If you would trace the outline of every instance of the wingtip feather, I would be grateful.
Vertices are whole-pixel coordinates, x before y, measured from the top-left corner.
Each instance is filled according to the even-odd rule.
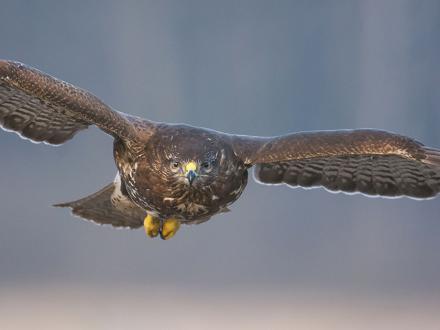
[[[63,203],[61,203],[53,204],[52,207],[58,207],[62,208],[67,207],[73,207],[72,204],[73,203],[67,202]]]

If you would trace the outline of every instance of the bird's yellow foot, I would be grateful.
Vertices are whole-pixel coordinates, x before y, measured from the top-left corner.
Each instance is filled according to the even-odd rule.
[[[163,240],[167,240],[173,237],[179,229],[180,227],[180,222],[179,220],[170,218],[171,219],[164,220],[162,224],[162,227],[160,231],[160,235]]]
[[[148,236],[153,238],[157,236],[159,234],[160,230],[160,226],[161,224],[159,219],[157,218],[155,218],[151,215],[149,214],[145,217],[144,222],[144,227],[145,231]]]

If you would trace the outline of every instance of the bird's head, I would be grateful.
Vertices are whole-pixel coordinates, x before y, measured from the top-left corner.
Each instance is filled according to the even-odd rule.
[[[177,181],[189,186],[189,187],[208,184],[219,174],[220,164],[219,154],[222,151],[213,150],[203,154],[193,155],[193,157],[180,157],[180,153],[174,154],[169,161],[169,171],[171,176]]]
[[[226,137],[215,132],[203,129],[177,125],[167,126],[161,130],[150,140],[145,152],[147,162],[146,167],[147,172],[142,173],[151,186],[156,187],[160,184],[164,190],[166,186],[169,191],[163,193],[168,195],[170,191],[182,194],[186,191],[199,192],[205,194],[209,191],[216,195],[221,193],[225,194],[237,189],[237,177],[243,176],[246,170],[242,162],[235,154],[231,145]]]

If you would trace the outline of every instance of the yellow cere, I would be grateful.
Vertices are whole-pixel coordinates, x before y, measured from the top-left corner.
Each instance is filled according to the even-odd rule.
[[[185,169],[185,173],[188,173],[190,171],[196,171],[197,167],[197,166],[196,162],[192,161],[190,162],[188,162],[185,166],[184,171]]]

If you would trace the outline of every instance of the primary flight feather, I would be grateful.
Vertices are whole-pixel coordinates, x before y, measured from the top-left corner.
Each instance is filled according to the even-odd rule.
[[[90,93],[18,62],[0,60],[0,124],[3,129],[14,132],[31,141],[59,145],[72,138],[75,134],[93,124],[114,138],[114,157],[118,171],[115,181],[96,193],[76,201],[55,205],[71,208],[74,214],[97,223],[123,227],[137,228],[143,226],[149,236],[167,239],[175,234],[181,224],[201,223],[218,213],[227,211],[229,205],[239,198],[247,183],[249,168],[254,167],[255,178],[261,183],[308,187],[321,186],[333,191],[352,192],[391,197],[406,196],[423,199],[435,196],[440,190],[440,150],[429,148],[411,138],[383,131],[368,129],[295,133],[277,137],[257,137],[227,134],[203,128],[154,122],[125,114],[114,110]]]

